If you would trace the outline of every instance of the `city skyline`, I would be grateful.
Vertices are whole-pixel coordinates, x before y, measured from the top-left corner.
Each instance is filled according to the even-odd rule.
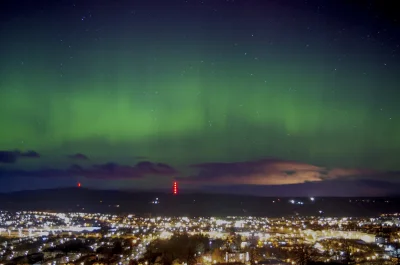
[[[99,189],[170,189],[173,181],[178,181],[180,190],[190,189],[265,195],[273,193],[315,195],[360,196],[384,196],[396,194],[400,187],[400,168],[397,160],[400,153],[400,107],[398,103],[400,32],[394,6],[373,1],[353,4],[342,1],[210,1],[105,1],[78,2],[71,1],[28,3],[22,9],[19,1],[7,2],[1,12],[0,31],[5,40],[0,43],[0,192],[75,186],[79,182],[84,187]]]

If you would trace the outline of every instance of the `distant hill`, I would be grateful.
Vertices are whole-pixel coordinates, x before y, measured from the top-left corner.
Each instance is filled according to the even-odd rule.
[[[313,201],[309,198],[292,198],[262,197],[239,195],[196,193],[174,195],[163,192],[150,192],[103,190],[99,190],[80,188],[62,188],[58,189],[23,191],[0,194],[0,210],[34,210],[88,212],[117,213],[128,213],[140,215],[146,214],[172,216],[227,216],[231,215],[246,216],[265,216],[270,217],[287,216],[296,214],[300,215],[351,216],[374,216],[384,213],[400,212],[400,198],[338,198],[318,197]],[[157,204],[151,202],[158,200]]]

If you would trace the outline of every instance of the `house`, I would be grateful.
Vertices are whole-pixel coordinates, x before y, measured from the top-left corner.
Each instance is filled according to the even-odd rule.
[[[226,252],[225,258],[225,262],[228,263],[238,263],[236,262],[243,263],[247,263],[249,260],[249,253],[247,252]]]

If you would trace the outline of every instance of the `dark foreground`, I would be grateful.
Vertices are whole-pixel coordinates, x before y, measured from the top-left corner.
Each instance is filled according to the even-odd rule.
[[[285,197],[279,198],[216,194],[180,194],[175,196],[167,193],[137,192],[94,190],[79,188],[68,188],[64,189],[25,191],[4,194],[0,194],[0,210],[39,210],[63,212],[67,211],[82,212],[123,213],[142,215],[185,216],[227,216],[231,215],[242,216],[259,216],[276,217],[294,215],[308,215],[316,216],[320,215],[331,216],[376,216],[380,214],[400,212],[400,198],[317,198],[313,201],[309,198],[291,198]],[[290,201],[294,199],[294,204]]]

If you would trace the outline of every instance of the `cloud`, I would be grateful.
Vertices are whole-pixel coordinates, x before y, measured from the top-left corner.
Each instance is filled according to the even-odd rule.
[[[0,151],[0,163],[4,163],[11,164],[17,162],[18,159],[21,158],[39,158],[40,156],[40,154],[35,151],[31,150],[24,152],[18,151],[20,150],[17,150],[13,151]]]
[[[38,152],[31,150],[25,152],[15,151],[17,152],[17,156],[19,157],[28,158],[40,158],[40,154]]]
[[[314,196],[319,197],[334,196],[352,197],[375,196],[400,196],[400,183],[394,183],[386,181],[362,179],[358,180],[335,179],[325,181],[300,183],[296,184],[280,185],[269,186],[267,185],[220,185],[216,186],[208,185],[202,187],[205,191],[215,193],[226,193],[246,195],[281,197],[309,197]]]
[[[310,182],[317,182],[336,179],[356,179],[360,178],[377,179],[389,179],[396,175],[400,175],[398,172],[381,172],[373,170],[363,169],[352,169],[336,168],[330,169],[305,163],[271,158],[255,161],[238,162],[228,163],[208,163],[191,165],[198,172],[190,177],[178,178],[182,181],[188,183],[209,183],[223,185],[227,184],[274,185],[283,185],[296,184]]]
[[[11,151],[0,151],[0,163],[15,163],[17,159],[15,152]]]
[[[78,160],[89,160],[88,156],[85,155],[81,153],[75,153],[77,154],[69,155],[67,156],[71,159]]]
[[[182,181],[189,182],[209,182],[219,184],[243,184],[266,185],[275,185],[301,183],[308,181],[321,181],[321,172],[325,169],[320,167],[298,162],[275,159],[262,159],[264,160],[228,163],[209,163],[192,165],[191,167],[199,171],[196,175],[186,178],[181,178]]]
[[[125,165],[121,165],[112,162],[104,164],[94,165],[90,168],[84,168],[77,165],[73,165],[70,170],[74,175],[78,175],[89,178],[104,179],[113,179],[130,178],[135,179],[142,178],[146,176],[171,176],[178,173],[175,169],[165,164],[157,163],[147,162],[141,162],[133,166]]]
[[[0,169],[0,177],[44,177],[42,178],[72,177],[79,176],[94,179],[139,179],[148,176],[172,176],[178,173],[175,169],[168,165],[160,163],[154,163],[146,161],[147,162],[141,162],[133,166],[127,165],[121,165],[112,162],[104,164],[94,165],[92,167],[86,168],[75,164],[67,169],[51,169],[45,168],[37,170],[30,170]]]
[[[56,169],[48,168],[44,168],[36,170],[28,170],[12,169],[0,168],[0,177],[3,178],[24,177],[31,177],[50,178],[57,177],[55,178],[64,177],[72,177],[71,173],[67,170]]]

